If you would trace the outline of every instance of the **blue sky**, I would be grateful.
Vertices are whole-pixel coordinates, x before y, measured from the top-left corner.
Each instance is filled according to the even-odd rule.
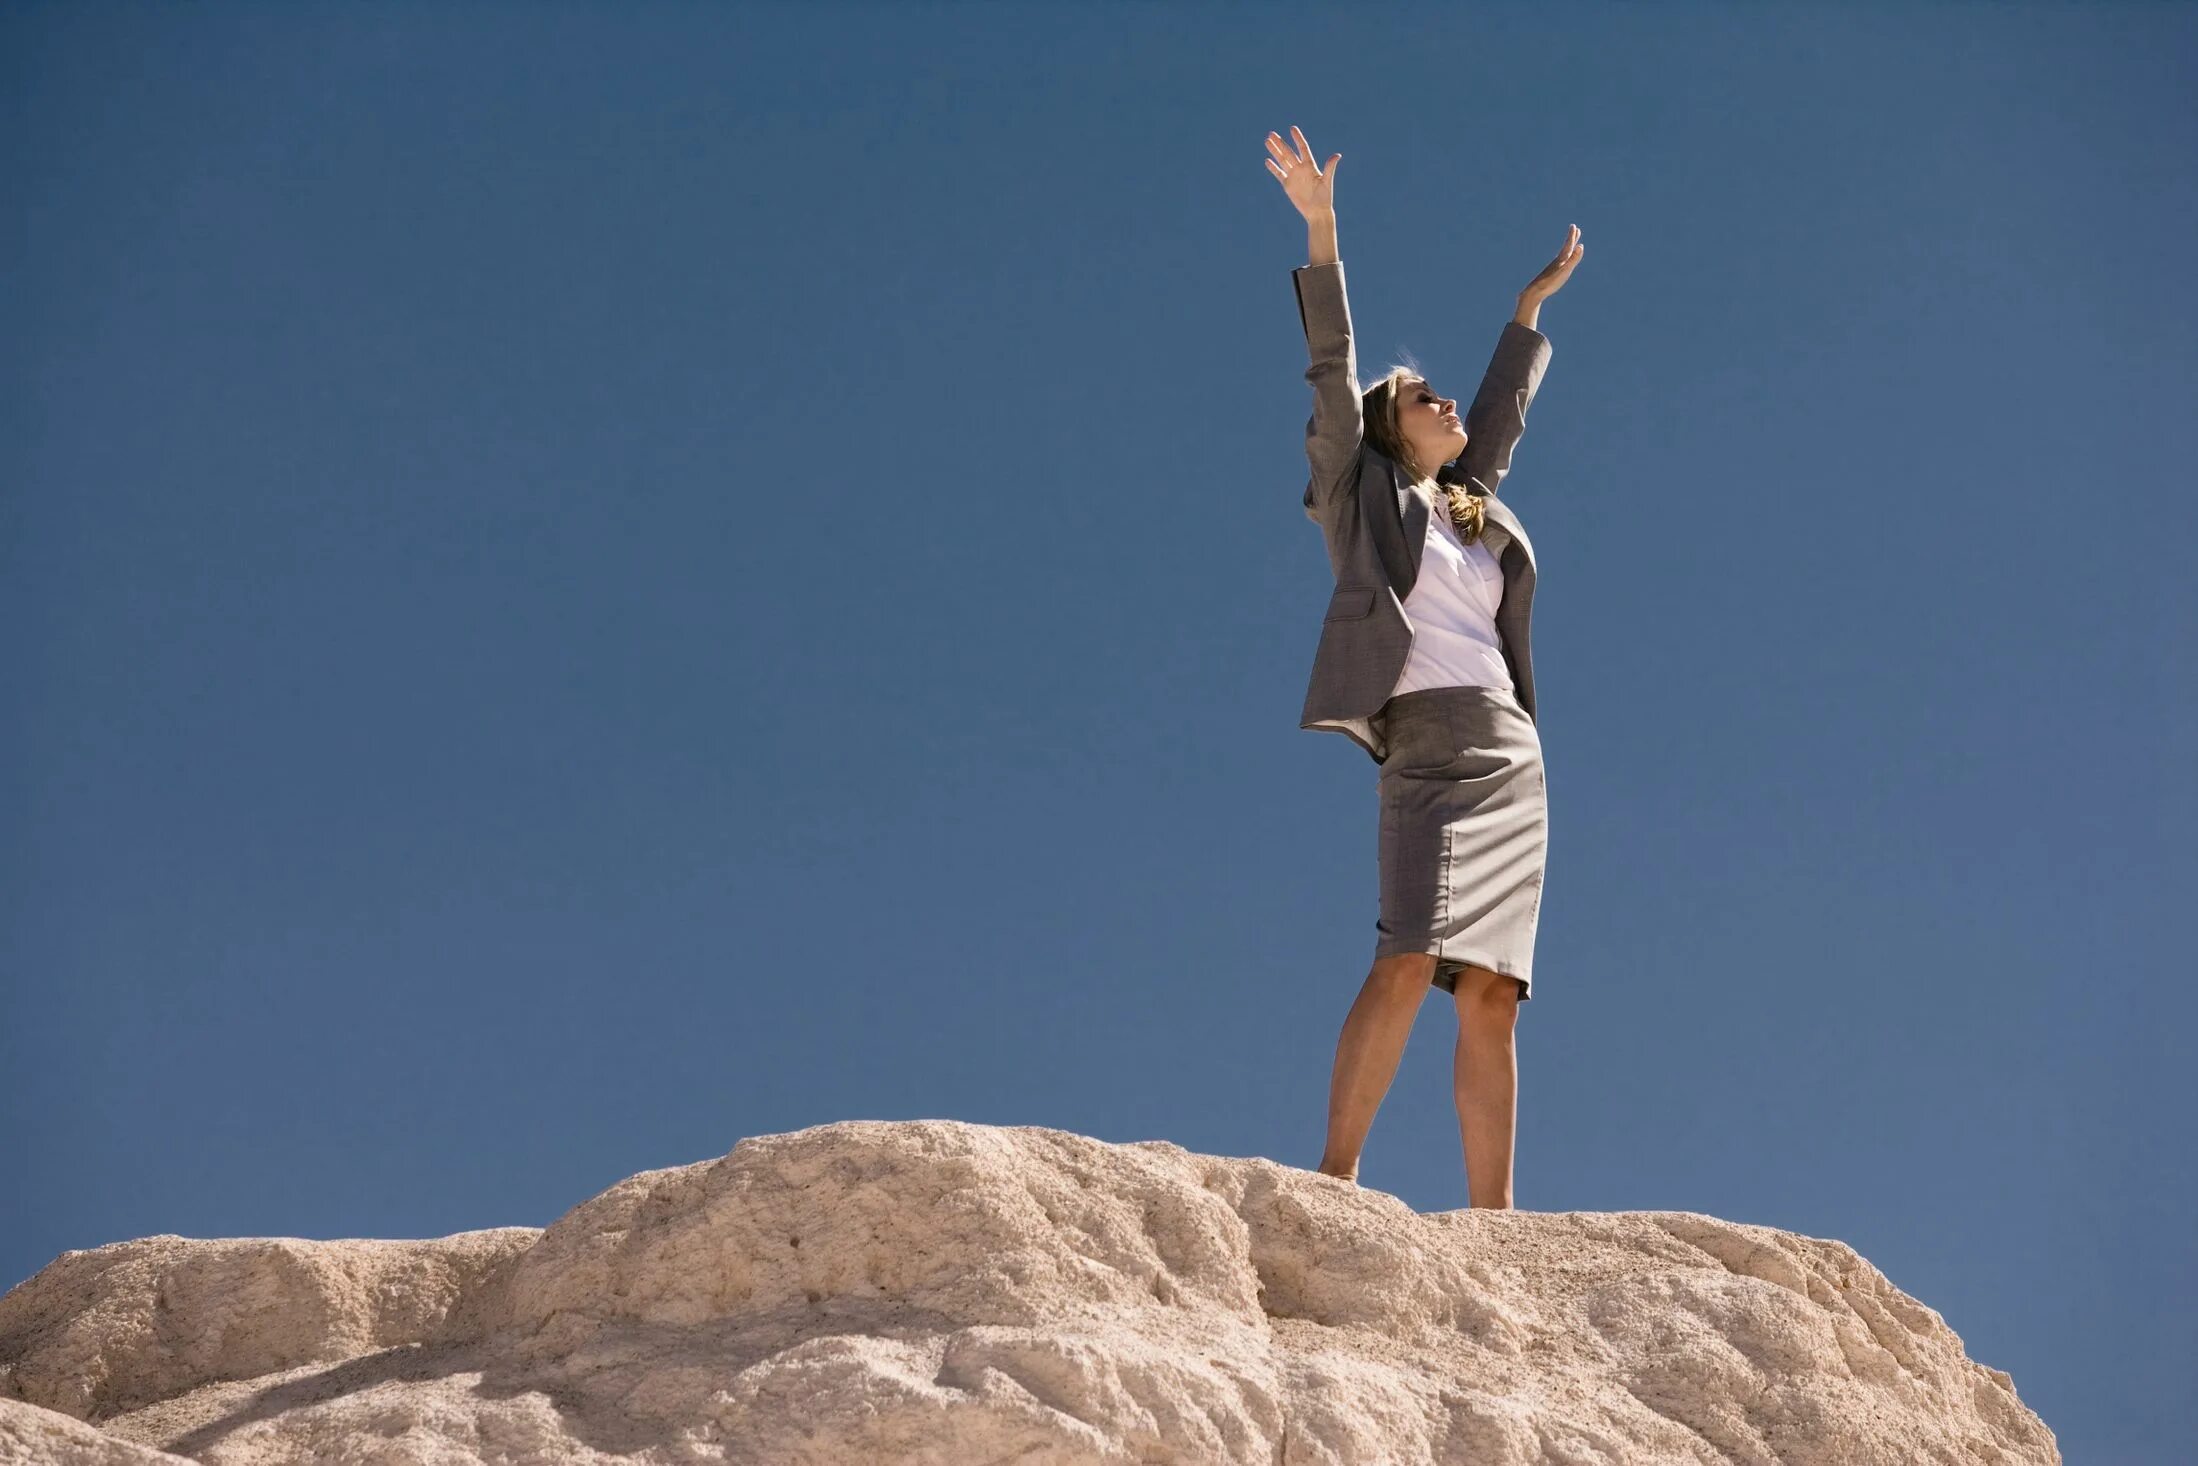
[[[2196,11],[2141,6],[31,6],[0,13],[10,211],[1,399],[0,824],[0,1286],[73,1249],[151,1234],[421,1237],[552,1219],[622,1177],[834,1119],[946,1117],[1316,1164],[1335,1037],[1374,947],[1376,769],[1347,739],[1295,726],[1330,581],[1303,510],[1304,349],[1291,284],[1306,232],[1262,162],[1269,129],[1345,155],[1336,190],[1364,378],[1409,352],[1444,391],[1469,398],[1518,290],[1580,224],[1586,259],[1540,318],[1555,352],[1504,490],[1537,545],[1536,672],[1553,823],[1532,1001],[1522,1010],[1516,1204],[1532,1211],[1683,1209],[1848,1241],[2013,1378],[2074,1462],[2152,1462],[2196,1431],[2191,904],[2198,891],[2193,469]],[[1427,1212],[1464,1206],[1446,997],[1432,991],[1368,1146],[1362,1179]]]

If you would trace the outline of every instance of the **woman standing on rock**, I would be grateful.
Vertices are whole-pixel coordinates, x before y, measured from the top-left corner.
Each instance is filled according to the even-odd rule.
[[[1356,1181],[1362,1148],[1429,984],[1452,993],[1460,1022],[1453,1084],[1472,1207],[1511,1207],[1517,1083],[1514,1032],[1519,1002],[1527,1001],[1547,846],[1547,787],[1534,713],[1529,618],[1536,560],[1516,515],[1495,499],[1552,349],[1537,327],[1540,303],[1562,286],[1585,251],[1575,225],[1562,252],[1525,287],[1465,418],[1419,374],[1400,365],[1360,392],[1332,197],[1337,154],[1317,168],[1302,132],[1293,127],[1294,149],[1270,132],[1267,165],[1310,227],[1310,264],[1293,272],[1311,362],[1305,512],[1321,527],[1336,584],[1325,618],[1300,727],[1347,733],[1378,763],[1380,900],[1374,963],[1338,1040],[1321,1172]]]

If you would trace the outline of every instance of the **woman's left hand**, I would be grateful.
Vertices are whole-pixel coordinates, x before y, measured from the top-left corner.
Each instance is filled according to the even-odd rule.
[[[1584,253],[1584,245],[1579,243],[1580,231],[1576,224],[1570,227],[1566,247],[1529,284],[1521,293],[1519,298],[1521,305],[1538,304],[1561,288]]]

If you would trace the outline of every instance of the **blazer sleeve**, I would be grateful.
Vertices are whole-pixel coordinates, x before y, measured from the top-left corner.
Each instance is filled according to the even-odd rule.
[[[1514,320],[1505,323],[1491,362],[1464,420],[1469,441],[1456,462],[1437,472],[1437,482],[1455,485],[1477,480],[1484,492],[1493,495],[1509,468],[1514,448],[1524,432],[1527,409],[1549,364],[1553,348],[1545,335]]]
[[[1306,448],[1311,474],[1304,496],[1305,514],[1316,522],[1349,490],[1348,480],[1360,450],[1363,432],[1362,407],[1342,261],[1294,269],[1293,276],[1310,362],[1305,375],[1313,390],[1312,413],[1306,428]]]

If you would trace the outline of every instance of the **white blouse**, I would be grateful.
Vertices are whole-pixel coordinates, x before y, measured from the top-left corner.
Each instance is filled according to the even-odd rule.
[[[1446,498],[1438,490],[1418,576],[1402,605],[1415,635],[1393,694],[1433,687],[1475,685],[1515,689],[1504,659],[1495,619],[1505,588],[1500,562],[1483,541],[1464,545],[1450,517]]]

